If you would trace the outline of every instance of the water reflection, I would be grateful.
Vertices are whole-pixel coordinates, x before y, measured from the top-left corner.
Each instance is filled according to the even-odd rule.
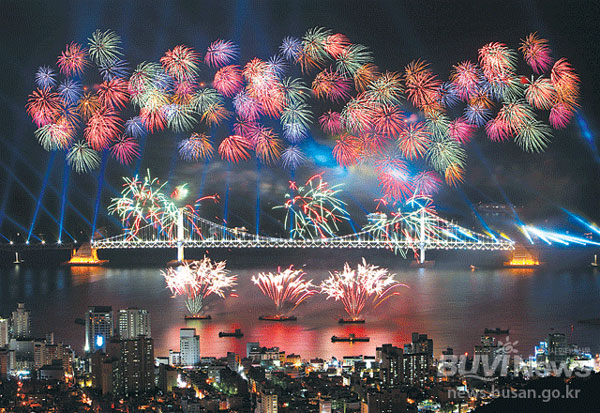
[[[426,333],[434,339],[436,355],[445,347],[453,347],[458,352],[471,351],[485,328],[509,328],[511,338],[519,341],[519,350],[528,355],[536,343],[545,338],[551,328],[567,333],[573,324],[572,340],[579,345],[589,347],[593,353],[600,351],[600,327],[578,324],[577,320],[596,317],[600,310],[600,280],[592,270],[561,272],[516,269],[464,271],[445,269],[441,267],[422,269],[391,268],[399,281],[410,285],[379,308],[365,313],[366,325],[341,325],[336,322],[344,314],[341,303],[315,296],[295,310],[296,322],[277,322],[259,321],[258,316],[271,312],[273,304],[250,281],[251,274],[266,270],[262,268],[232,270],[239,278],[238,298],[217,299],[207,305],[207,310],[213,317],[212,321],[184,320],[185,306],[182,297],[173,298],[165,286],[159,268],[62,267],[46,268],[17,266],[0,269],[0,314],[7,317],[19,301],[24,300],[33,313],[33,334],[40,335],[53,330],[57,339],[72,344],[75,349],[82,351],[84,334],[83,327],[74,324],[74,319],[83,317],[88,305],[111,305],[114,310],[134,306],[150,310],[157,355],[168,355],[168,349],[179,350],[179,328],[194,327],[200,336],[202,356],[223,356],[229,351],[245,354],[246,343],[259,341],[262,346],[276,346],[287,352],[309,357],[324,357],[367,354],[374,355],[376,346],[387,343],[398,345],[409,342],[412,331]],[[317,284],[327,275],[328,264],[323,262],[304,268]],[[370,341],[363,343],[331,343],[331,335],[346,336],[352,334],[370,337]],[[245,335],[241,338],[217,337],[220,331],[233,331],[239,327]]]

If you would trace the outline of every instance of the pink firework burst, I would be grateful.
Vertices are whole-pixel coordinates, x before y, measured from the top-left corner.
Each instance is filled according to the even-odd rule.
[[[524,39],[522,39],[519,49],[522,53],[526,62],[533,70],[537,74],[545,72],[550,66],[552,62],[551,53],[547,40],[538,37],[536,32],[530,34]]]
[[[218,151],[221,158],[230,162],[236,163],[250,159],[250,154],[248,150],[252,147],[251,143],[244,137],[236,135],[231,135],[223,140],[219,146]]]
[[[334,157],[339,165],[345,166],[345,167],[353,165],[358,162],[359,151],[358,147],[359,141],[357,137],[347,134],[342,134],[336,142],[332,152]]]
[[[75,42],[72,42],[66,46],[66,48],[58,58],[57,65],[59,66],[60,72],[66,76],[81,75],[89,64],[87,57],[87,50]]]
[[[118,137],[122,123],[122,121],[116,112],[111,109],[104,107],[95,112],[88,120],[84,133],[84,137],[92,149],[97,150],[103,150],[108,148],[111,143]]]
[[[224,96],[231,97],[240,91],[243,85],[243,80],[241,68],[236,65],[230,65],[221,68],[215,73],[213,83],[214,87]]]
[[[161,57],[160,62],[167,73],[180,81],[192,79],[197,75],[199,67],[198,66],[200,55],[193,49],[184,45],[177,45],[172,49],[167,51],[163,57]]]
[[[336,301],[341,301],[347,314],[354,320],[359,319],[360,315],[370,300],[374,308],[376,308],[388,299],[399,294],[399,292],[395,290],[399,287],[408,287],[407,285],[398,283],[394,278],[394,274],[390,274],[387,269],[378,267],[367,263],[364,257],[362,263],[358,264],[356,269],[351,268],[349,264],[345,263],[343,270],[330,273],[330,277],[323,281],[320,286],[321,292],[327,296],[327,299],[333,299]]]
[[[127,165],[131,164],[133,160],[139,157],[139,145],[136,139],[129,136],[124,135],[117,137],[115,141],[110,148],[110,152],[112,157],[122,164]]]
[[[335,135],[340,134],[343,130],[340,113],[329,110],[321,115],[319,119],[319,123],[323,131],[331,135]]]
[[[301,269],[295,269],[291,266],[284,270],[278,269],[276,273],[269,272],[267,273],[259,273],[251,278],[253,283],[259,287],[262,293],[273,301],[276,307],[276,316],[282,316],[287,314],[292,311],[305,300],[317,292],[311,280],[306,281],[303,277],[306,275]]]

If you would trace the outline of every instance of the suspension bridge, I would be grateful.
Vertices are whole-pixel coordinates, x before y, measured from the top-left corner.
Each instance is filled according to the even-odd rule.
[[[184,248],[277,248],[386,249],[403,252],[409,250],[417,251],[420,263],[424,263],[426,250],[460,250],[505,251],[514,249],[514,242],[507,239],[500,239],[474,232],[450,222],[424,208],[397,221],[390,221],[385,214],[369,214],[369,224],[362,231],[346,235],[322,237],[272,237],[248,233],[248,231],[227,227],[195,215],[187,214],[184,209],[180,209],[175,223],[167,229],[151,224],[142,227],[135,231],[126,230],[121,234],[91,241],[91,246],[96,249],[177,248],[177,260],[184,261]]]

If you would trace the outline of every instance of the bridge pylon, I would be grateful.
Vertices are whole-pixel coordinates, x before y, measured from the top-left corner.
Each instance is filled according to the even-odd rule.
[[[420,221],[419,242],[419,260],[420,264],[424,264],[425,262],[425,239],[426,235],[425,228],[425,208],[422,207],[420,212],[420,216],[419,221]]]
[[[177,261],[181,263],[184,261],[184,244],[183,246],[184,238],[184,228],[183,221],[184,215],[184,211],[183,207],[178,209],[177,226]]]

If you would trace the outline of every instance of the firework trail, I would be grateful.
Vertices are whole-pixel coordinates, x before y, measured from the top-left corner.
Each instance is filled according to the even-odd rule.
[[[305,273],[300,269],[295,269],[291,266],[282,271],[279,267],[277,273],[260,273],[252,277],[252,281],[258,286],[263,294],[273,300],[276,307],[276,317],[284,316],[294,310],[295,308],[309,297],[317,292],[311,280],[307,281],[303,279]]]
[[[290,181],[290,191],[285,195],[286,199],[285,203],[274,207],[275,210],[283,208],[287,211],[285,222],[286,229],[293,216],[293,226],[290,230],[291,238],[310,239],[327,238],[335,235],[339,223],[350,219],[345,207],[345,203],[338,198],[341,191],[341,185],[330,186],[323,178],[322,173],[310,177],[303,186],[298,187],[295,182]]]
[[[202,310],[207,302],[207,299],[212,295],[225,299],[226,292],[236,286],[237,276],[233,275],[229,275],[225,261],[215,262],[206,256],[202,260],[189,262],[184,262],[181,266],[175,267],[171,267],[161,273],[165,279],[168,288],[172,294],[186,297],[186,306],[189,312],[194,316],[198,315]]]
[[[323,281],[320,286],[321,293],[325,294],[327,298],[342,302],[345,310],[352,320],[358,320],[362,312],[370,301],[374,309],[391,297],[399,294],[395,289],[399,287],[408,287],[407,285],[399,283],[394,279],[394,275],[389,273],[387,269],[382,268],[367,263],[363,257],[362,264],[359,264],[355,270],[346,262],[343,270],[330,273],[330,277]]]

